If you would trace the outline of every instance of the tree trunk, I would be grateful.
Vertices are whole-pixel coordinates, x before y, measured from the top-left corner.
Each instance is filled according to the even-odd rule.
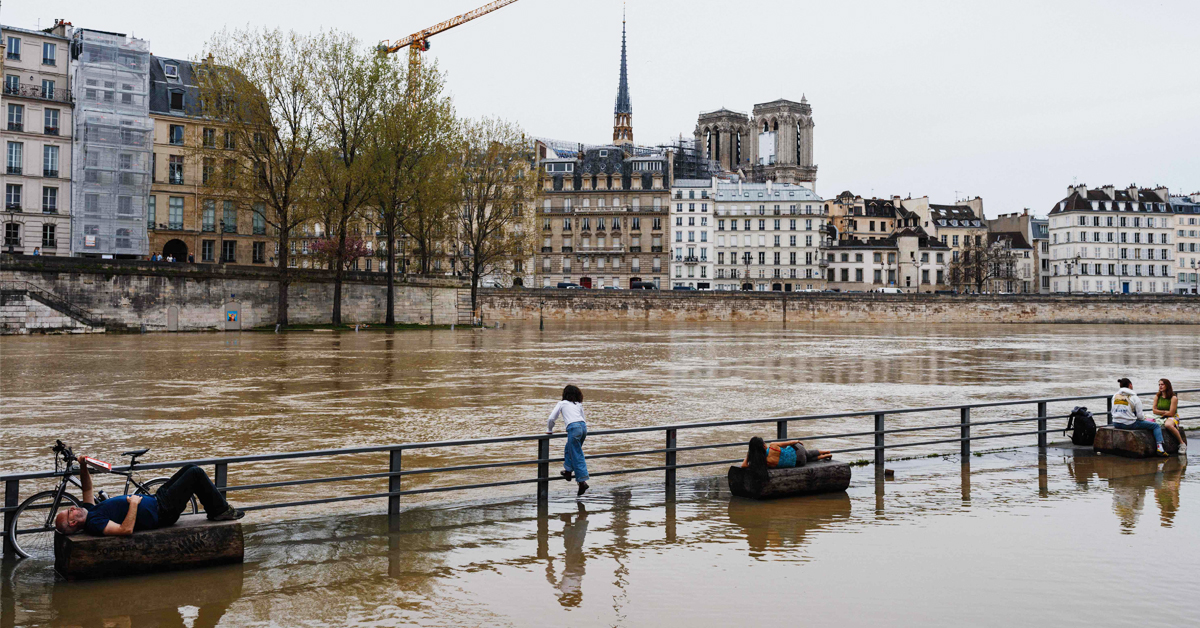
[[[332,324],[336,326],[342,324],[341,307],[341,302],[342,286],[345,263],[343,258],[345,254],[346,237],[345,226],[340,231],[338,253],[335,257],[335,268],[334,299],[332,317]]]
[[[288,235],[282,231],[279,239],[278,272],[279,277],[277,281],[278,289],[277,320],[277,324],[283,327],[288,327],[288,288],[290,280],[288,269]]]
[[[394,299],[395,257],[394,253],[395,233],[395,223],[394,216],[388,214],[385,218],[385,227],[387,242],[387,306],[385,320],[385,324],[393,327],[395,323],[394,310]]]
[[[471,272],[471,310],[472,322],[474,325],[475,318],[475,314],[477,311],[478,287],[479,283],[479,269],[473,266]],[[481,317],[480,320],[482,322]]]

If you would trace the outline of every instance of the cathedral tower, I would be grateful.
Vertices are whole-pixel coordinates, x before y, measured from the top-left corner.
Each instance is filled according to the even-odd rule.
[[[633,145],[632,115],[632,104],[629,92],[627,73],[626,42],[625,19],[623,14],[622,29],[622,39],[619,86],[614,109],[614,122],[613,145]]]

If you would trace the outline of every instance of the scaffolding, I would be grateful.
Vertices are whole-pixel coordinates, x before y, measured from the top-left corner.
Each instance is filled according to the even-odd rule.
[[[149,114],[149,54],[147,42],[120,34],[77,28],[72,34],[71,50],[76,103],[74,114],[75,125],[72,170],[73,181],[71,250],[74,255],[144,256],[148,254],[147,205],[150,191],[153,142],[153,124]]]

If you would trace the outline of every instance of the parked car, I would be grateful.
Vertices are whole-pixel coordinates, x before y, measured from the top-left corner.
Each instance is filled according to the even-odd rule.
[[[562,289],[582,289],[583,287],[578,284],[570,282],[560,282],[557,284],[557,288]]]
[[[675,286],[671,289],[678,291],[693,291],[697,289],[692,286]]]
[[[658,288],[653,282],[643,281],[635,281],[630,283],[630,289],[638,289],[653,290],[657,290]]]
[[[903,292],[901,289],[893,287],[882,287],[875,290],[875,292],[886,294],[902,294]]]

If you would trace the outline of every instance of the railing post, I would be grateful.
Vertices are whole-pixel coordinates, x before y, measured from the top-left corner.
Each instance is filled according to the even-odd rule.
[[[1108,397],[1106,400],[1106,404],[1107,410],[1106,414],[1107,418],[1107,425],[1113,425],[1112,410],[1112,397]]]
[[[970,424],[971,416],[970,407],[960,408],[960,454],[961,462],[965,463],[969,461],[971,453],[970,438]]]
[[[550,443],[549,434],[538,437],[538,459],[537,478],[538,476],[537,500],[539,505],[544,505],[548,503],[549,461]]]
[[[785,420],[781,420],[777,422],[777,432],[776,439],[786,439],[788,436],[788,422]]]
[[[7,510],[4,513],[3,522],[4,528],[3,530],[4,534],[3,549],[0,556],[8,556],[16,553],[7,534],[11,520],[16,514],[12,511],[18,506],[19,496],[19,480],[6,480],[5,485],[4,506]]]
[[[402,455],[403,449],[398,448],[389,450],[389,473],[394,474],[389,476],[388,487],[388,493],[395,493],[401,491],[402,476],[396,474],[400,473],[402,469]],[[400,511],[400,505],[401,497],[398,495],[389,495],[388,500],[388,512],[389,516],[398,515]]]
[[[676,489],[676,469],[674,468],[677,463],[677,452],[673,450],[677,447],[677,430],[673,428],[666,429],[666,449],[665,464],[667,467],[665,476],[666,482],[666,495],[668,500],[674,500]]]
[[[884,472],[885,458],[885,437],[884,433],[885,425],[885,413],[874,414],[875,429],[874,460],[877,475],[881,477]]]
[[[214,471],[214,485],[219,489],[225,489],[228,484],[228,463],[216,463]]]
[[[1044,450],[1047,446],[1047,402],[1039,402],[1037,405],[1038,418],[1037,422],[1038,428],[1038,447]]]

